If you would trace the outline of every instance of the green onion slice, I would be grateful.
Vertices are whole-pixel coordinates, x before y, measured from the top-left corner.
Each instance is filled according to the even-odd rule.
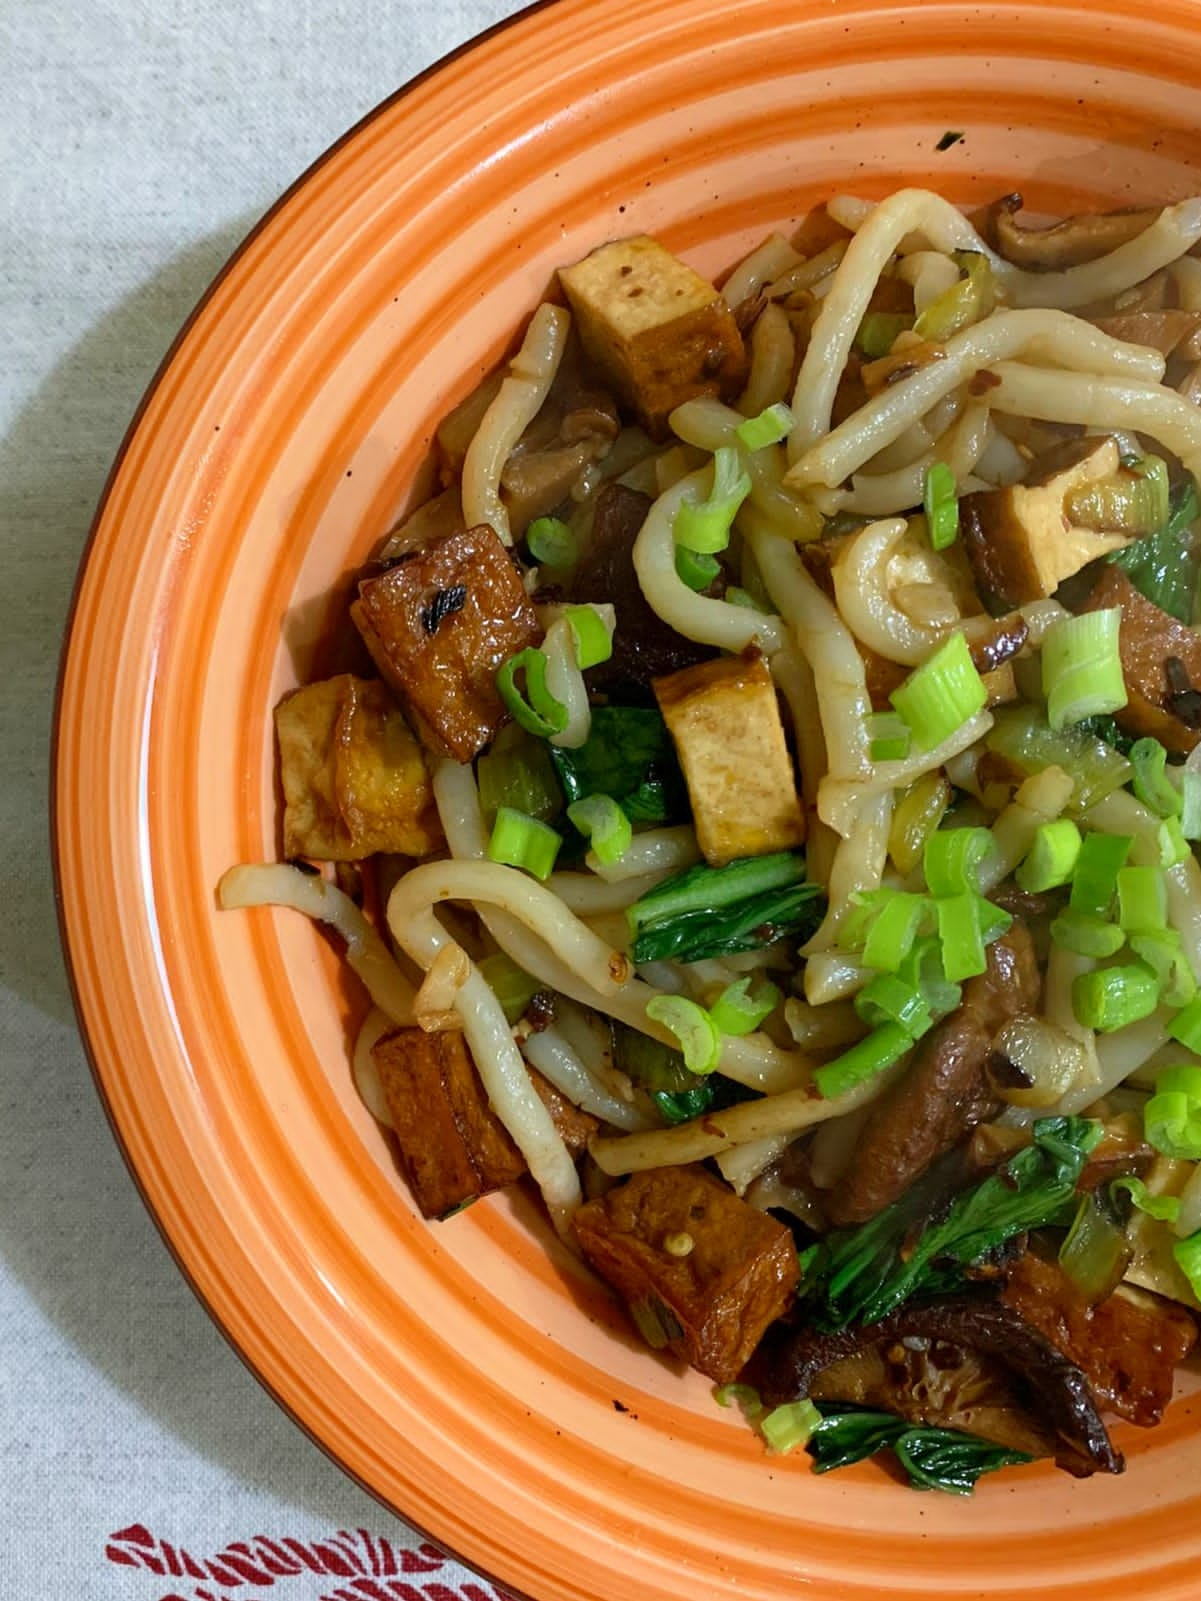
[[[589,605],[568,606],[564,615],[571,629],[575,643],[577,663],[582,670],[598,665],[610,659],[612,652],[612,638],[608,627],[596,609]]]
[[[898,336],[913,327],[913,318],[905,313],[867,312],[861,322],[855,338],[856,345],[869,360],[877,360],[889,355]]]
[[[1091,832],[1083,838],[1072,882],[1070,905],[1074,911],[1102,919],[1108,917],[1116,894],[1118,873],[1124,865],[1133,845],[1133,837]]]
[[[1160,1153],[1172,1159],[1194,1161],[1201,1160],[1201,1068],[1189,1064],[1165,1069],[1157,1076],[1155,1093],[1144,1107],[1144,1127],[1147,1140]]]
[[[720,1057],[721,1037],[711,1015],[695,1002],[678,995],[656,995],[647,1005],[646,1014],[649,1019],[659,1023],[675,1036],[688,1071],[698,1075],[709,1074],[716,1069]]]
[[[1181,808],[1180,823],[1182,836],[1189,841],[1201,839],[1201,771],[1193,770],[1189,762],[1182,771]]]
[[[676,544],[695,553],[712,555],[728,547],[733,522],[738,510],[750,492],[751,483],[735,447],[723,446],[715,452],[712,490],[704,501],[683,500],[676,513],[673,529]]]
[[[814,1083],[823,1098],[832,1099],[873,1077],[893,1064],[912,1047],[913,1041],[907,1030],[897,1023],[887,1022],[835,1059],[814,1070]]]
[[[1191,848],[1183,832],[1180,819],[1174,816],[1168,816],[1161,821],[1157,830],[1157,840],[1160,865],[1166,868],[1177,866],[1189,858],[1191,854]]]
[[[793,428],[795,419],[790,407],[785,402],[778,402],[737,426],[735,432],[737,439],[748,451],[756,451],[784,440]]]
[[[574,566],[579,557],[579,546],[575,535],[567,523],[555,517],[545,516],[532,521],[526,531],[525,542],[530,554],[537,563],[558,569],[566,569]]]
[[[1153,932],[1165,929],[1167,924],[1167,889],[1163,871],[1156,866],[1125,866],[1118,871],[1117,882],[1120,927],[1127,932]]]
[[[568,819],[578,831],[590,840],[591,851],[601,865],[609,866],[619,861],[628,849],[632,839],[632,826],[626,814],[613,798],[604,794],[595,794],[573,803],[567,809]]]
[[[1078,975],[1072,985],[1073,1014],[1081,1025],[1105,1033],[1114,1032],[1152,1014],[1159,1004],[1159,985],[1151,970],[1139,963],[1092,970]]]
[[[1126,706],[1128,699],[1122,671],[1119,644],[1121,608],[1115,607],[1065,617],[1054,623],[1045,636],[1042,648],[1042,687],[1048,703],[1048,722],[1054,731],[1092,716],[1114,712]]]
[[[870,745],[871,760],[878,762],[903,759],[909,755],[911,731],[897,712],[876,712],[868,715],[866,724]]]
[[[727,1408],[737,1404],[747,1419],[752,1421],[760,1416],[764,1409],[757,1390],[752,1386],[736,1382],[713,1387],[713,1398],[720,1405]]]
[[[813,1401],[806,1399],[777,1407],[759,1419],[759,1428],[768,1447],[774,1454],[785,1454],[806,1444],[823,1418]]]
[[[503,704],[515,721],[529,732],[544,738],[560,733],[567,726],[568,708],[550,692],[547,686],[547,658],[540,649],[528,647],[504,662],[496,674],[496,686]],[[524,695],[516,682],[518,673],[524,674],[525,690]]]
[[[526,870],[539,880],[549,878],[562,843],[561,836],[547,824],[503,805],[498,811],[487,850],[489,858],[495,862]]]
[[[924,871],[929,891],[936,897],[950,896],[979,891],[981,870],[997,849],[991,830],[980,827],[951,827],[933,832],[926,842],[923,855]]]
[[[987,966],[984,935],[981,916],[981,898],[971,891],[941,898],[936,903],[938,934],[942,949],[943,966],[947,979],[956,983],[985,972]]]
[[[933,1025],[934,1019],[928,1003],[919,988],[894,973],[879,973],[856,995],[854,1005],[858,1016],[872,1028],[888,1023],[898,1024],[913,1041],[923,1036]]]
[[[1097,960],[1106,958],[1117,953],[1125,943],[1125,934],[1121,928],[1098,917],[1068,908],[1052,921],[1050,931],[1053,942],[1068,951]]]
[[[758,1029],[779,1003],[781,996],[779,989],[768,981],[756,984],[752,993],[750,977],[744,977],[726,988],[709,1009],[709,1015],[720,1034],[738,1037],[746,1035]]]
[[[1180,815],[1182,808],[1182,793],[1166,774],[1167,750],[1158,740],[1146,737],[1138,740],[1131,746],[1128,757],[1134,769],[1132,788],[1136,797],[1160,818]]]
[[[1168,1035],[1196,1054],[1201,1055],[1201,996],[1184,1006],[1167,1024]]]
[[[478,969],[498,999],[509,1023],[514,1025],[524,1015],[534,996],[543,986],[501,951],[482,958],[477,964]]]
[[[724,598],[727,602],[764,615],[771,615],[770,609],[762,604],[759,600],[747,590],[738,586],[728,586],[725,592]]]
[[[1082,844],[1082,837],[1076,824],[1066,817],[1038,826],[1031,850],[1013,875],[1020,888],[1029,893],[1036,894],[1070,883],[1075,871]]]
[[[677,575],[686,586],[695,592],[701,592],[708,588],[721,572],[721,565],[714,556],[695,552],[677,543],[675,550],[675,567]]]
[[[959,531],[959,509],[956,479],[952,469],[945,463],[939,461],[932,464],[925,473],[923,504],[931,547],[937,551],[948,547],[955,542]]]
[[[1170,927],[1156,930],[1134,932],[1129,935],[1130,949],[1155,972],[1163,1002],[1170,1007],[1177,1008],[1185,1006],[1196,997],[1198,990],[1197,983],[1178,932]]]
[[[987,690],[974,665],[963,632],[957,632],[941,646],[890,695],[890,701],[911,731],[918,750],[929,750],[939,745],[987,705]]]
[[[886,889],[876,892],[863,947],[864,965],[886,972],[896,971],[909,955],[922,926],[929,913],[930,903],[926,896]]]
[[[1136,1209],[1158,1221],[1175,1223],[1180,1215],[1180,1198],[1167,1195],[1153,1195],[1143,1180],[1135,1176],[1122,1176],[1110,1182],[1110,1195],[1126,1194]]]

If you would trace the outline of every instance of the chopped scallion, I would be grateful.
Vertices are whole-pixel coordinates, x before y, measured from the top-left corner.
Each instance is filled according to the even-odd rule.
[[[856,996],[854,1004],[857,1015],[872,1028],[888,1023],[898,1024],[914,1040],[923,1036],[932,1027],[934,1019],[927,1003],[920,990],[894,973],[878,973]]]
[[[959,529],[959,508],[956,478],[953,471],[946,463],[939,461],[932,464],[925,474],[923,504],[931,547],[937,551],[948,547],[956,541]]]
[[[575,644],[577,664],[583,671],[611,659],[612,651],[612,638],[609,629],[595,608],[587,605],[567,607],[564,614],[571,630]]]
[[[1201,1161],[1201,1069],[1189,1064],[1162,1070],[1157,1078],[1155,1092],[1144,1107],[1144,1129],[1147,1140],[1155,1150],[1174,1160]]]
[[[1182,773],[1181,806],[1180,824],[1183,837],[1191,841],[1201,839],[1201,771],[1194,771],[1187,763]]]
[[[704,1076],[714,1071],[718,1065],[721,1049],[721,1037],[709,1013],[696,1003],[682,996],[659,994],[647,1003],[646,1014],[649,1019],[659,1023],[676,1037],[687,1071]]]
[[[890,1022],[881,1025],[863,1040],[852,1046],[836,1059],[817,1068],[814,1073],[814,1082],[822,1098],[833,1099],[891,1066],[912,1047],[913,1042],[908,1032],[899,1024]]]
[[[764,1409],[758,1393],[753,1386],[736,1382],[713,1387],[713,1399],[720,1405],[728,1408],[736,1404],[741,1408],[745,1417],[752,1421],[760,1416]]]
[[[1125,866],[1118,871],[1117,882],[1120,927],[1127,932],[1154,932],[1165,928],[1167,921],[1167,896],[1165,879],[1161,869],[1153,866]]]
[[[1119,646],[1121,610],[1116,607],[1063,617],[1051,626],[1042,643],[1042,687],[1047,699],[1049,725],[1054,731],[1092,716],[1123,709],[1128,699],[1123,676]]]
[[[735,432],[737,439],[748,451],[756,451],[784,440],[794,426],[795,418],[789,406],[783,402],[778,402],[737,426]]]
[[[1134,769],[1132,788],[1136,797],[1160,818],[1180,815],[1182,805],[1181,792],[1168,777],[1166,771],[1167,750],[1158,740],[1147,737],[1138,740],[1131,746],[1128,757]]]
[[[933,832],[926,841],[923,856],[924,873],[930,893],[938,898],[979,891],[981,870],[996,851],[996,845],[990,830],[980,827],[950,827]]]
[[[747,590],[738,586],[731,585],[726,589],[724,597],[726,602],[765,615],[770,615],[769,608],[761,604],[759,600]]]
[[[855,340],[856,345],[869,360],[877,360],[889,355],[898,336],[913,326],[913,318],[907,314],[875,311],[866,313],[861,322]]]
[[[776,1007],[781,999],[779,988],[767,981],[757,983],[752,993],[750,977],[745,977],[726,987],[710,1008],[710,1017],[720,1034],[740,1037],[757,1030]]]
[[[555,517],[545,516],[533,520],[527,529],[525,537],[526,546],[535,562],[557,569],[567,569],[574,566],[579,556],[578,540],[567,523]]]
[[[1118,872],[1124,865],[1133,845],[1132,837],[1090,832],[1083,839],[1072,881],[1070,902],[1072,910],[1100,919],[1108,918],[1116,894]]]
[[[560,835],[547,824],[507,807],[501,807],[498,811],[487,850],[491,861],[526,870],[540,880],[545,880],[551,873],[562,842]]]
[[[956,632],[911,674],[888,698],[911,731],[915,745],[921,750],[928,750],[940,745],[987,704],[987,690],[974,665],[963,632]]]
[[[1188,859],[1191,854],[1191,848],[1182,830],[1180,819],[1174,816],[1168,816],[1160,822],[1157,832],[1157,842],[1161,867],[1169,868],[1176,866]]]
[[[814,1431],[823,1419],[814,1402],[806,1399],[777,1406],[758,1421],[763,1438],[774,1454],[784,1454],[807,1444]]]
[[[541,650],[529,646],[504,662],[496,674],[496,686],[503,704],[515,721],[529,732],[544,738],[560,733],[567,726],[568,710],[547,688],[547,658]],[[524,674],[525,690],[524,695],[516,681],[518,673]]]
[[[684,500],[677,509],[673,530],[676,545],[700,554],[715,554],[728,546],[733,522],[739,508],[750,492],[751,483],[736,449],[724,445],[715,452],[712,490],[704,501]]]
[[[1167,1034],[1196,1054],[1201,1055],[1201,995],[1187,1004],[1167,1023]]]
[[[1127,964],[1101,969],[1094,969],[1077,976],[1072,985],[1072,1001],[1075,1018],[1083,1026],[1104,1033],[1113,1032],[1151,1015],[1159,1004],[1159,987],[1154,974],[1142,964]]]
[[[868,715],[866,724],[870,745],[870,758],[876,762],[902,760],[909,754],[911,731],[897,712],[876,712]]]
[[[695,592],[701,592],[708,588],[721,572],[721,565],[713,555],[694,552],[677,543],[675,550],[675,567],[677,575],[686,586]]]
[[[938,899],[936,903],[938,934],[942,949],[943,964],[947,979],[955,983],[986,972],[985,942],[981,919],[982,898],[971,891]]]
[[[887,898],[878,903],[870,922],[863,945],[864,965],[886,972],[895,972],[910,953],[929,908],[927,897],[900,891],[887,890],[879,893]]]
[[[579,832],[589,839],[592,853],[601,865],[610,866],[619,861],[629,847],[632,839],[632,828],[629,818],[613,798],[603,794],[595,794],[569,805],[567,809],[568,819]]]
[[[1163,1002],[1173,1008],[1184,1007],[1197,996],[1197,983],[1178,932],[1170,927],[1157,930],[1133,932],[1129,938],[1131,950],[1155,972]]]
[[[1053,920],[1050,927],[1051,938],[1055,944],[1070,952],[1098,960],[1117,954],[1125,942],[1125,933],[1118,926],[1093,915],[1068,908]]]
[[[1167,1195],[1152,1195],[1143,1179],[1134,1176],[1124,1175],[1112,1181],[1109,1187],[1111,1196],[1124,1193],[1128,1196],[1134,1208],[1158,1221],[1175,1223],[1179,1216],[1181,1203],[1178,1197]]]
[[[1067,884],[1071,881],[1082,846],[1082,837],[1076,824],[1066,817],[1038,826],[1032,848],[1015,872],[1015,878],[1020,888],[1031,894],[1039,894]]]

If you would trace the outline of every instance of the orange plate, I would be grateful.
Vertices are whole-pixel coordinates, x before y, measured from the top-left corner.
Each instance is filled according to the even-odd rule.
[[[712,272],[837,188],[877,195],[917,179],[967,202],[1019,187],[1041,209],[1177,198],[1201,188],[1201,10],[1180,0],[1017,0],[1009,5],[867,0],[558,0],[493,32],[379,109],[292,190],[227,267],[173,352],[127,440],[93,532],[65,661],[58,728],[55,821],[62,917],[84,1029],[115,1129],[151,1209],[210,1311],[273,1393],[352,1475],[469,1561],[541,1601],[925,1597],[1195,1597],[1201,1584],[1201,1441],[1194,1399],[1179,1399],[1161,1430],[1118,1432],[1131,1463],[1125,1478],[1080,1484],[1041,1465],[985,1481],[972,1502],[907,1492],[873,1464],[818,1480],[799,1458],[766,1460],[747,1428],[711,1403],[708,1385],[635,1347],[608,1304],[520,1199],[492,1201],[441,1227],[422,1224],[350,1082],[347,1035],[359,1006],[313,928],[292,913],[219,914],[212,889],[224,867],[276,854],[270,707],[305,672],[347,576],[405,505],[437,420],[498,358],[561,264],[611,236],[648,229]],[[948,128],[967,136],[942,155],[934,147]]]

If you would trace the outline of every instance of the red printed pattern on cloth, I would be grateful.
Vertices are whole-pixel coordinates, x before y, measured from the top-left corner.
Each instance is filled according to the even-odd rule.
[[[316,1601],[513,1601],[505,1592],[472,1580],[456,1587],[437,1580],[415,1583],[412,1577],[440,1572],[449,1560],[430,1543],[408,1550],[363,1529],[345,1531],[315,1542],[255,1536],[250,1542],[232,1542],[214,1557],[198,1560],[185,1549],[157,1539],[143,1525],[134,1525],[110,1535],[104,1554],[112,1564],[145,1569],[156,1575],[197,1582],[161,1595],[160,1601],[275,1601],[249,1594],[246,1587],[270,1588],[297,1578],[318,1575],[333,1581],[333,1587],[323,1589]]]

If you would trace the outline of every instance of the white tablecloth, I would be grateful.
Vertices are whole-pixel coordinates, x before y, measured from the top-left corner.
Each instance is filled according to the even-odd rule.
[[[57,943],[47,844],[48,747],[57,656],[76,564],[109,465],[136,404],[179,325],[228,254],[274,197],[347,127],[402,82],[466,38],[519,8],[509,0],[86,0],[0,0],[0,840],[0,1375],[0,1594],[16,1601],[469,1601],[494,1601],[494,1591],[439,1555],[345,1479],[262,1393],[187,1290],[138,1199],[108,1132],[80,1047]]]

